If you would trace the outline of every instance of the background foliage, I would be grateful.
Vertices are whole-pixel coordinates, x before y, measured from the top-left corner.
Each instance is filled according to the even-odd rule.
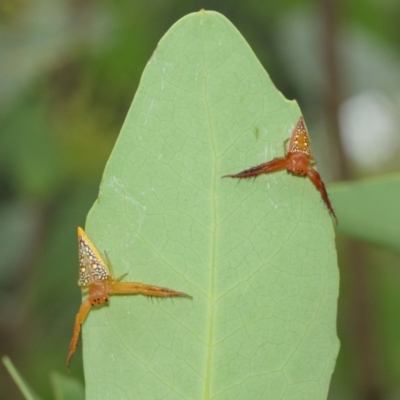
[[[213,1],[90,1],[86,2],[38,0],[30,2],[4,0],[0,5],[0,181],[2,192],[0,208],[0,355],[8,354],[35,391],[45,399],[54,398],[50,382],[50,371],[63,372],[73,319],[81,300],[77,285],[76,226],[84,224],[86,214],[96,198],[101,175],[131,102],[143,69],[164,32],[181,16],[201,8],[217,10],[229,18],[245,37],[279,89],[288,98],[297,99],[305,116],[319,164],[318,169],[327,182],[374,177],[399,170],[399,153],[400,33],[397,28],[400,9],[398,1],[372,2],[365,0],[342,3],[326,0],[317,2],[293,0],[265,2]],[[331,388],[330,399],[356,398],[389,399],[400,395],[400,367],[398,325],[399,295],[398,248],[380,238],[363,236],[369,243],[349,241],[344,235],[337,238],[342,280],[338,325],[341,349]],[[0,367],[0,397],[22,399],[5,369]],[[350,202],[342,202],[332,185],[329,189],[339,218]],[[74,360],[74,375],[83,374],[78,355]],[[378,209],[368,210],[367,216],[380,213],[385,203]],[[345,234],[359,237],[358,233],[342,228]],[[358,202],[370,196],[361,190]],[[399,211],[394,206],[392,218],[399,218]]]

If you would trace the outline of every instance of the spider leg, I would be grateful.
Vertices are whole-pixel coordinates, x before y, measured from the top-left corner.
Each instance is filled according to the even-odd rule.
[[[85,320],[91,308],[91,305],[87,297],[81,305],[78,313],[76,316],[75,323],[73,331],[73,335],[70,344],[70,349],[68,354],[66,364],[69,372],[69,367],[71,359],[76,349],[79,337],[81,326]]]
[[[112,265],[111,260],[110,260],[106,251],[104,251],[105,257],[107,262],[107,266],[109,269],[111,277],[114,278],[115,275],[114,274],[113,266]]]
[[[192,296],[182,292],[178,292],[167,288],[154,286],[140,283],[138,282],[121,282],[116,281],[109,283],[108,290],[108,295],[117,294],[141,294],[149,296],[166,297],[170,297],[175,296],[192,298]]]
[[[329,211],[334,218],[337,226],[338,220],[332,207],[326,190],[325,185],[320,176],[318,172],[311,167],[309,167],[307,171],[307,175],[316,188],[320,193],[322,198],[326,205]]]
[[[275,158],[275,159],[243,171],[236,174],[228,175],[223,176],[223,178],[227,177],[236,178],[242,179],[243,178],[255,177],[261,174],[266,174],[286,169],[286,158]]]
[[[120,281],[125,278],[124,277],[128,275],[128,273],[126,273],[122,275],[115,279],[115,276],[113,268],[111,261],[108,256],[107,252],[105,251],[104,250],[105,257],[107,261],[107,265],[110,271],[110,274],[113,280],[114,279],[116,281]]]
[[[122,281],[128,274],[129,273],[125,273],[114,280],[117,282]]]
[[[286,139],[284,142],[284,152],[285,156],[287,155],[289,151],[288,146],[289,140],[291,139]]]

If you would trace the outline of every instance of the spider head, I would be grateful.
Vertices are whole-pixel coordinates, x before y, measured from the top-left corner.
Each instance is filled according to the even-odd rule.
[[[287,155],[287,166],[286,166],[288,171],[296,175],[305,176],[307,173],[310,163],[309,157],[305,154],[301,152],[292,152],[294,153],[289,152]]]
[[[92,306],[98,306],[102,304],[108,303],[108,296],[106,295],[93,295],[91,296],[90,296],[89,300]]]
[[[89,287],[89,300],[91,305],[94,306],[98,306],[102,304],[108,304],[109,299],[108,296],[108,282],[106,281],[96,281],[98,282],[93,282]]]

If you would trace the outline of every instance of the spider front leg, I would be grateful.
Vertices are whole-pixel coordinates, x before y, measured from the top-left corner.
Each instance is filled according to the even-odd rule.
[[[87,316],[91,308],[91,304],[88,297],[81,305],[78,313],[76,317],[73,331],[73,335],[70,344],[70,349],[68,354],[66,364],[69,372],[69,367],[71,359],[76,349],[79,338],[81,327]]]
[[[225,177],[238,178],[240,179],[244,178],[255,177],[261,174],[266,174],[286,169],[286,158],[276,158],[268,162],[259,165],[243,171],[236,174],[222,176]]]
[[[338,220],[332,207],[323,181],[318,172],[311,167],[308,167],[307,174],[307,175],[316,188],[320,193],[322,198],[326,205],[329,211],[334,218],[337,226]]]
[[[138,282],[121,282],[116,281],[109,283],[108,290],[108,294],[141,294],[149,296],[164,297],[171,297],[175,296],[180,297],[186,297],[191,298],[193,297],[185,293],[172,290],[167,288],[154,286],[140,283]]]

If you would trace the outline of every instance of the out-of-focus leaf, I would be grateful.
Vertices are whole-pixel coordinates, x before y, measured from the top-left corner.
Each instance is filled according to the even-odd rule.
[[[55,65],[59,64],[61,58],[67,58],[79,45],[90,43],[92,48],[102,46],[110,35],[111,23],[107,14],[101,7],[97,7],[97,13],[92,13],[89,9],[82,15],[73,13],[74,9],[65,1],[38,0],[25,5],[18,18],[8,25],[3,25],[0,38],[0,52],[2,59],[0,66],[0,115],[14,104],[16,99],[31,85],[35,78],[48,71]]]
[[[3,363],[26,400],[40,400],[40,397],[35,394],[35,393],[24,380],[19,373],[13,364],[9,357],[5,356],[2,359]]]
[[[217,13],[202,11],[183,18],[170,29],[159,44],[143,75],[140,86],[104,174],[99,198],[88,216],[87,232],[100,251],[107,251],[117,276],[127,272],[127,279],[167,287],[189,293],[194,300],[184,298],[153,301],[143,296],[117,296],[110,299],[110,305],[91,312],[83,327],[86,399],[190,399],[268,398],[275,399],[322,399],[326,397],[338,347],[336,332],[336,310],[338,279],[332,222],[318,192],[308,180],[281,172],[242,182],[220,177],[283,155],[283,143],[290,135],[300,115],[297,105],[284,99],[274,86],[245,41],[229,21]]]
[[[25,203],[13,203],[4,203],[0,208],[0,255],[0,299],[2,294],[2,289],[7,286],[12,278],[22,273],[21,269],[26,267],[23,257],[29,249],[31,245],[31,239],[37,226],[37,216],[36,209],[29,204]]]
[[[357,239],[363,240],[395,250],[400,252],[400,207],[399,203],[400,195],[400,174],[394,174],[361,181],[335,184],[329,187],[329,193],[334,207],[337,213],[339,219],[338,232],[351,236]]]
[[[61,148],[51,135],[46,115],[44,104],[37,103],[33,104],[29,101],[22,105],[8,116],[1,128],[3,132],[0,138],[0,168],[4,169],[11,178],[16,190],[20,194],[38,199],[49,198],[58,190],[64,178],[60,160]]]
[[[84,388],[81,382],[74,378],[59,374],[60,373],[53,373],[51,376],[52,385],[54,394],[54,400],[85,400],[84,392]]]

